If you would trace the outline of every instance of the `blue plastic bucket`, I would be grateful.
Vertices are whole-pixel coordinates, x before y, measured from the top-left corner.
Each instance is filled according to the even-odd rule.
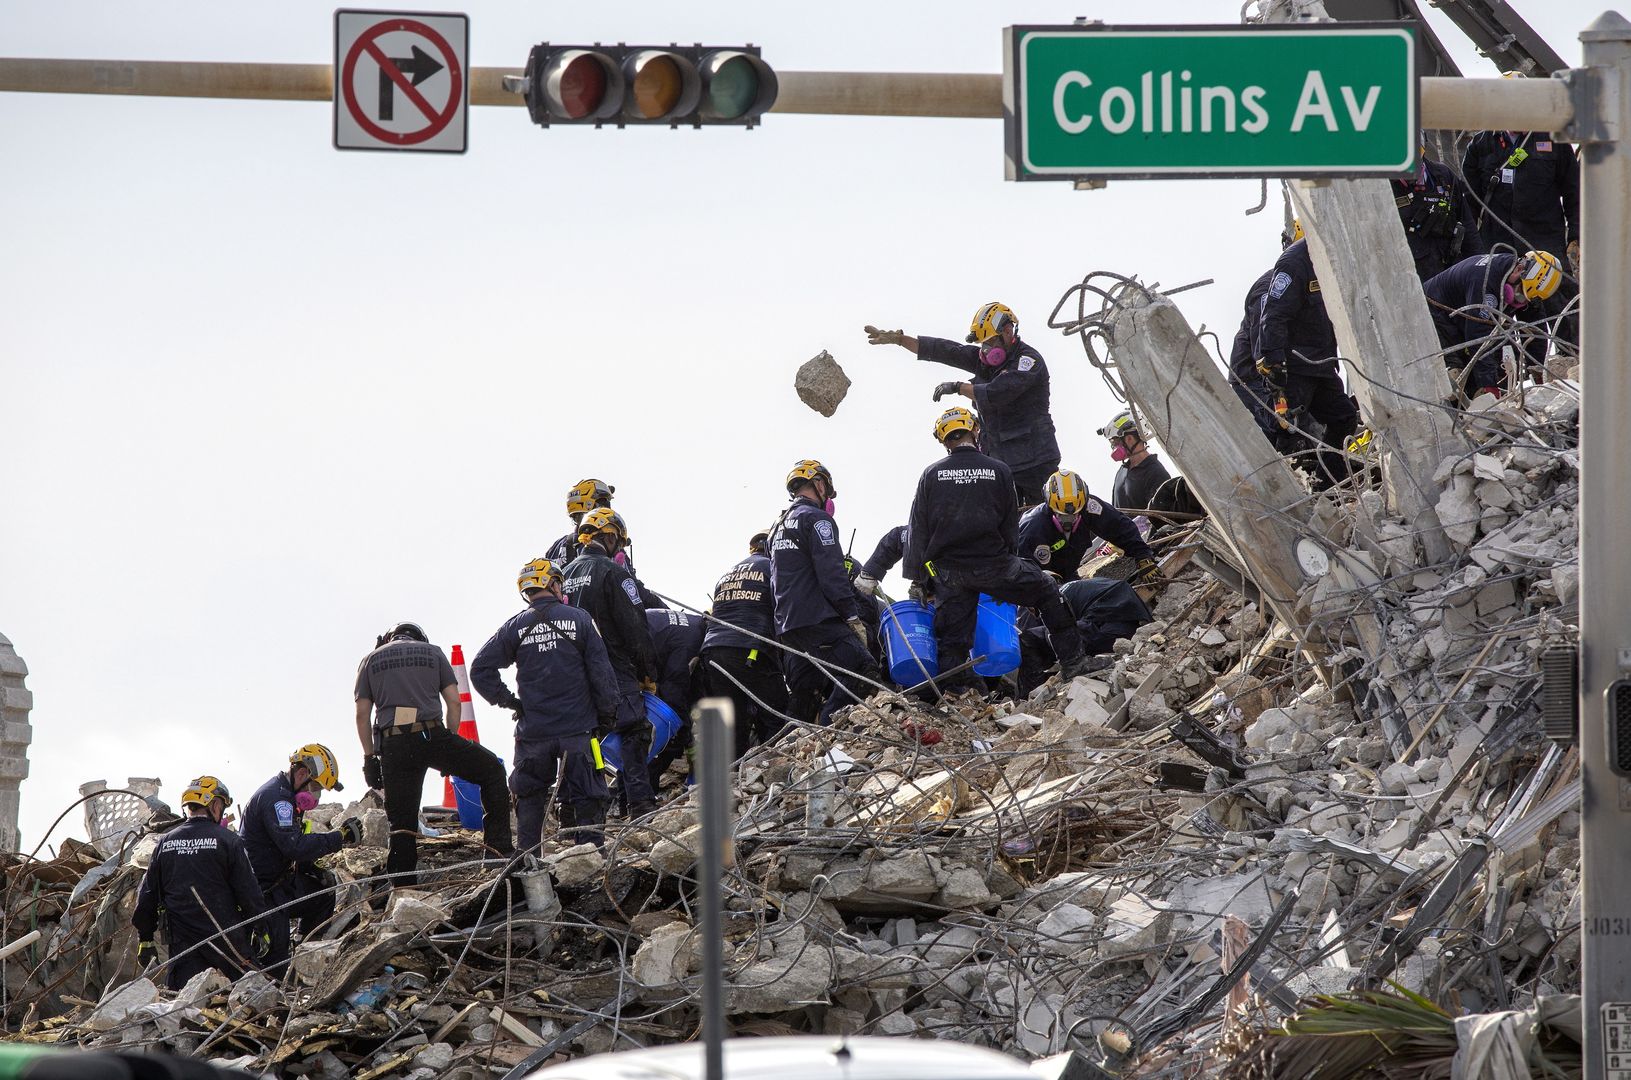
[[[652,693],[644,692],[646,718],[652,727],[651,745],[647,760],[653,760],[666,746],[669,741],[678,731],[681,725],[681,719],[667,703]],[[614,732],[600,740],[602,759],[615,770],[621,770],[621,738]]]
[[[457,814],[462,828],[472,830],[479,830],[483,828],[484,816],[480,785],[456,776],[450,777],[454,790]],[[500,758],[501,766],[504,759]]]
[[[890,677],[898,685],[905,687],[915,686],[939,674],[936,640],[933,629],[933,616],[931,610],[919,602],[908,600],[892,604],[881,613],[880,622]]]
[[[982,593],[979,598],[973,645],[971,656],[986,656],[985,660],[974,665],[973,672],[982,677],[998,677],[1016,670],[1020,664],[1020,639],[1017,624],[1017,610],[1014,604],[996,601]]]

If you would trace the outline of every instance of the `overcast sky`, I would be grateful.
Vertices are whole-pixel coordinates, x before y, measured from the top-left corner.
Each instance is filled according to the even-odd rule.
[[[418,620],[438,644],[475,650],[518,606],[515,571],[565,530],[564,489],[590,474],[615,483],[646,583],[696,606],[783,504],[782,477],[797,458],[820,457],[836,474],[839,524],[861,554],[905,515],[919,471],[934,458],[932,387],[955,373],[864,342],[863,323],[958,339],[979,303],[1002,299],[1049,362],[1064,462],[1105,494],[1114,470],[1095,432],[1118,408],[1077,344],[1044,328],[1066,287],[1100,268],[1171,286],[1215,277],[1178,300],[1191,322],[1232,337],[1246,287],[1276,255],[1280,196],[1255,218],[1256,181],[1113,182],[1105,191],[1005,182],[999,121],[770,116],[760,129],[537,129],[520,109],[473,108],[465,156],[335,151],[329,104],[0,94],[6,224],[0,267],[0,626],[32,669],[34,741],[21,818],[26,851],[88,779],[158,775],[172,804],[191,776],[214,772],[243,800],[303,743],[323,740],[340,754],[345,778],[362,788],[351,695],[356,663],[391,621]],[[1021,3],[828,3],[470,4],[472,65],[521,65],[536,41],[753,42],[782,70],[1000,71],[1002,25],[1124,18],[1128,8],[1095,0]],[[58,2],[0,5],[0,53],[28,57],[331,62],[332,4]],[[791,391],[795,367],[827,348],[855,382],[832,420],[807,410]],[[1600,9],[1580,0],[1518,5],[1569,63],[1579,63],[1578,33]],[[1168,0],[1136,9],[1147,21],[1233,23],[1238,3]],[[1469,74],[1495,74],[1435,10],[1428,15]],[[509,714],[477,705],[484,739],[509,758]]]

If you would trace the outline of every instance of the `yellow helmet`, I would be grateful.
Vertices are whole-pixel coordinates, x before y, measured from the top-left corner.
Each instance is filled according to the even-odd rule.
[[[322,744],[312,743],[302,747],[290,755],[289,762],[291,766],[302,765],[306,767],[315,781],[326,790],[341,791],[343,787],[338,778],[337,759],[331,750]]]
[[[1303,239],[1305,234],[1299,219],[1293,219],[1290,225],[1282,230],[1281,239],[1283,247]]]
[[[609,505],[615,491],[614,487],[600,480],[591,478],[580,481],[569,489],[567,497],[567,511],[569,515],[585,514],[592,510]]]
[[[997,335],[1006,327],[1012,325],[1017,329],[1017,318],[1009,307],[999,302],[991,302],[981,306],[974,315],[967,341],[974,344],[982,343]]]
[[[977,428],[977,421],[973,413],[966,408],[954,406],[943,412],[936,422],[934,428],[934,435],[937,441],[944,443],[949,436],[961,431],[966,431],[972,434]]]
[[[606,506],[589,512],[583,519],[580,525],[577,538],[580,543],[588,543],[602,533],[612,533],[619,543],[626,543],[628,539],[626,524],[618,513]]]
[[[812,459],[804,459],[795,464],[786,476],[785,484],[787,491],[791,494],[806,483],[819,479],[826,484],[828,498],[836,497],[836,490],[830,470],[819,461]]]
[[[1088,490],[1082,478],[1073,471],[1061,470],[1051,475],[1045,486],[1045,496],[1048,507],[1056,514],[1074,517],[1080,514],[1086,505],[1088,497]]]
[[[1523,296],[1529,301],[1543,301],[1551,297],[1557,290],[1561,282],[1561,265],[1557,257],[1546,251],[1529,251],[1516,263],[1520,274],[1519,283]]]
[[[215,777],[206,775],[194,779],[184,791],[180,802],[183,807],[194,805],[208,808],[215,799],[220,799],[230,806],[232,797],[225,784]]]
[[[523,595],[530,589],[547,590],[550,581],[561,581],[561,572],[547,558],[535,558],[524,565],[520,570],[517,581],[518,588]]]

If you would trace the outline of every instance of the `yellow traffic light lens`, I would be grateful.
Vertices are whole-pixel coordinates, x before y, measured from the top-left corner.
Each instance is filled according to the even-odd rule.
[[[673,111],[681,96],[683,87],[683,78],[678,64],[670,57],[656,57],[643,64],[633,79],[633,96],[638,114],[645,119],[659,119]]]
[[[559,97],[567,117],[574,120],[582,119],[596,112],[600,107],[606,94],[607,84],[606,72],[598,60],[588,55],[580,55],[569,62],[561,73],[559,84]]]
[[[712,113],[723,119],[736,119],[745,114],[753,105],[759,94],[759,79],[752,63],[744,57],[738,56],[726,61],[718,70],[710,81],[708,89]]]

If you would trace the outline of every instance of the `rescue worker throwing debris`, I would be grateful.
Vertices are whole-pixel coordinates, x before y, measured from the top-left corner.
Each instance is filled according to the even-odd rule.
[[[837,669],[828,671],[802,657],[790,654],[785,659],[789,696],[788,714],[801,721],[827,723],[834,711],[866,696],[870,689],[865,679],[875,676],[876,667],[868,648],[868,632],[859,615],[832,511],[836,491],[830,471],[817,460],[799,461],[786,476],[785,486],[793,501],[773,528],[769,539],[771,579],[777,635],[783,643]]]
[[[369,787],[382,789],[391,830],[386,868],[392,887],[411,887],[415,882],[419,813],[425,774],[431,768],[481,787],[484,841],[492,856],[507,856],[513,852],[504,766],[492,751],[451,731],[447,720],[462,715],[456,676],[443,650],[429,642],[422,627],[407,621],[391,628],[359,665],[354,693],[356,729],[365,754],[364,771]]]
[[[299,921],[302,935],[309,934],[335,913],[332,875],[316,866],[316,860],[362,840],[360,823],[354,818],[345,820],[337,831],[313,831],[304,814],[318,804],[318,791],[343,791],[334,754],[324,744],[310,743],[290,754],[288,769],[275,775],[256,791],[246,807],[242,834],[248,857],[269,909],[266,924],[269,940],[262,968],[276,976],[289,961],[292,923]]]
[[[1546,251],[1529,251],[1522,256],[1506,253],[1470,257],[1427,282],[1424,290],[1448,366],[1465,369],[1460,380],[1469,397],[1483,391],[1499,395],[1507,383],[1499,342],[1502,338],[1502,322],[1546,303],[1560,287],[1561,271],[1557,257]],[[1537,360],[1532,351],[1523,354]]]
[[[1310,473],[1316,491],[1345,480],[1349,471],[1342,449],[1357,428],[1358,410],[1338,374],[1336,334],[1327,314],[1305,238],[1288,245],[1277,261],[1261,306],[1256,347],[1257,369],[1268,383],[1277,416],[1284,417],[1271,439],[1281,453],[1297,455],[1306,448],[1306,438],[1291,428],[1306,416],[1323,426],[1319,438],[1327,449],[1317,452],[1317,465],[1310,469],[1300,457],[1295,460]]]
[[[137,961],[142,968],[157,957],[154,939],[161,910],[165,916],[169,960],[167,984],[171,990],[182,988],[194,975],[212,967],[233,981],[253,966],[251,936],[264,948],[265,932],[238,925],[262,915],[267,904],[248,860],[243,839],[220,823],[232,799],[225,785],[213,776],[201,776],[188,785],[181,800],[186,819],[163,835],[141,882],[132,921],[138,936]]]
[[[1115,507],[1106,505],[1091,496],[1081,475],[1062,470],[1050,477],[1045,486],[1046,503],[1024,512],[1018,527],[1018,553],[1066,581],[1075,580],[1080,566],[1100,538],[1114,544],[1139,564],[1135,582],[1155,577],[1159,572],[1154,552],[1145,541],[1133,521]]]
[[[699,661],[707,694],[731,698],[735,709],[735,749],[738,757],[754,746],[771,740],[780,731],[784,721],[776,713],[786,713],[788,693],[774,644],[776,625],[768,550],[769,530],[759,530],[750,536],[747,556],[725,573],[716,584]]]
[[[618,777],[618,799],[631,819],[656,809],[655,795],[643,764],[649,757],[651,734],[641,691],[656,692],[654,649],[645,617],[642,590],[629,572],[614,559],[628,541],[621,517],[604,507],[586,514],[579,530],[581,553],[564,571],[563,591],[567,603],[588,613],[601,634],[615,678],[617,702],[615,731],[620,737],[624,767]]]
[[[507,621],[478,651],[471,668],[472,685],[489,703],[511,710],[515,716],[515,766],[509,782],[515,795],[518,838],[523,851],[535,852],[553,793],[558,804],[562,832],[573,842],[601,843],[609,798],[596,739],[614,731],[618,720],[618,678],[590,614],[565,604],[560,571],[547,559],[533,559],[522,567],[516,583],[528,607]],[[517,691],[511,691],[499,673],[514,665]]]
[[[1019,511],[1008,466],[978,449],[978,423],[967,408],[954,407],[942,413],[934,427],[934,436],[947,450],[946,456],[928,467],[919,479],[908,523],[904,564],[909,574],[923,573],[931,578],[935,596],[934,628],[938,641],[939,670],[945,674],[967,663],[973,640],[979,594],[1037,609],[1048,629],[1065,678],[1070,678],[1083,662],[1082,646],[1074,624],[1054,582],[1033,562],[1017,557]],[[966,668],[960,676],[942,677],[940,684],[984,689]]]
[[[992,301],[976,310],[965,344],[933,337],[915,337],[898,330],[881,330],[869,325],[864,328],[871,345],[897,344],[927,361],[943,363],[971,373],[972,380],[941,383],[933,394],[935,402],[949,394],[961,395],[974,403],[982,422],[982,450],[1009,467],[1021,507],[1040,504],[1045,479],[1058,468],[1061,456],[1050,411],[1050,376],[1041,354],[1020,339],[1017,318],[1008,306]]]

